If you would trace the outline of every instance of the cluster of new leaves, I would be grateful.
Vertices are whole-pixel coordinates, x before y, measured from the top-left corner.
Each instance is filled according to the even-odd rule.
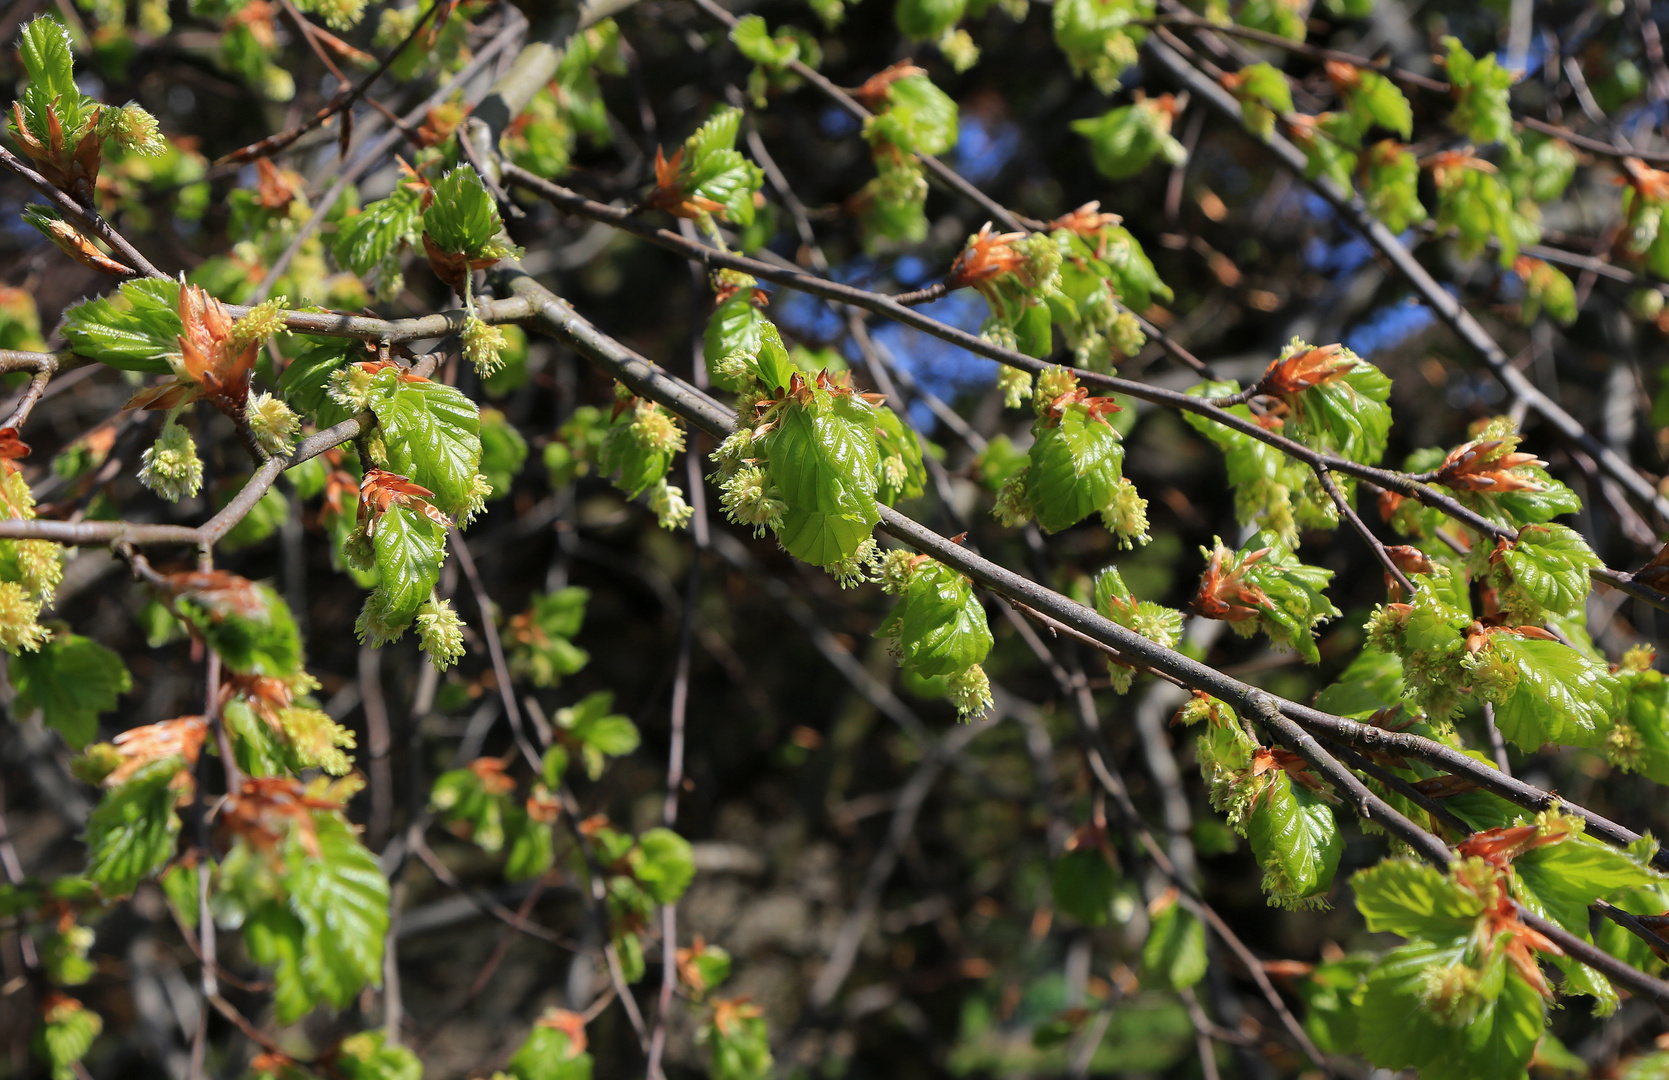
[[[1052,7],[1054,40],[1065,55],[1074,75],[1087,75],[1102,93],[1110,95],[1116,90],[1121,74],[1136,62],[1138,50],[1147,33],[1139,23],[1154,18],[1155,4],[1150,0],[1065,0]]]
[[[555,793],[560,789],[565,756],[555,749],[546,755],[541,772],[524,798],[516,798],[517,783],[504,760],[488,757],[477,759],[465,767],[440,774],[431,790],[429,809],[453,833],[491,854],[506,853],[505,878],[515,882],[540,877],[554,862],[553,826],[562,808]]]
[[[745,229],[754,222],[757,197],[764,178],[761,167],[745,158],[735,147],[742,120],[742,110],[726,107],[717,110],[668,160],[658,146],[655,163],[655,187],[644,205],[699,222],[710,235],[719,235],[715,218]]]
[[[611,135],[597,72],[618,75],[626,73],[618,26],[608,18],[572,37],[558,66],[556,78],[535,95],[525,110],[511,122],[500,141],[500,151],[518,165],[541,176],[556,177],[568,171],[570,160],[580,137],[597,146],[607,142]]]
[[[877,396],[853,390],[849,373],[803,372],[794,365],[777,329],[757,306],[765,300],[750,280],[726,280],[705,337],[705,355],[715,383],[738,393],[738,430],[714,452],[724,507],[731,519],[761,532],[770,528],[790,555],[831,570],[846,585],[864,580],[877,550],[871,534],[880,517],[877,505],[920,495],[925,474],[918,440]]]
[[[1383,373],[1338,344],[1317,348],[1295,338],[1246,394],[1232,381],[1208,381],[1189,390],[1190,396],[1231,401],[1225,408],[1233,415],[1322,452],[1366,464],[1377,464],[1384,454],[1391,421],[1388,404],[1390,381]],[[1245,431],[1223,425],[1191,411],[1183,419],[1222,449],[1239,520],[1273,533],[1291,546],[1302,528],[1332,528],[1338,522],[1338,509],[1309,470],[1279,449]],[[1347,496],[1354,484],[1346,477],[1336,481]]]
[[[18,40],[18,54],[28,80],[19,99],[12,104],[9,133],[43,177],[83,206],[92,206],[107,140],[132,153],[160,155],[165,147],[155,118],[136,104],[110,108],[83,93],[74,80],[71,33],[56,17],[41,16],[25,25]],[[109,274],[126,275],[134,271],[107,255],[54,207],[35,206],[27,209],[23,218],[83,265]]]
[[[895,550],[884,558],[878,577],[884,589],[899,599],[875,634],[891,640],[891,648],[906,672],[919,680],[942,680],[938,686],[921,688],[929,694],[935,689],[948,695],[964,717],[982,715],[992,704],[989,681],[981,665],[993,643],[985,613],[968,579],[926,556]]]
[[[800,28],[789,25],[772,32],[761,15],[747,15],[737,21],[730,34],[739,51],[755,63],[747,84],[749,96],[756,108],[765,108],[768,96],[792,92],[801,85],[802,79],[791,67],[796,61],[814,69],[821,65],[822,51],[814,35]]]
[[[1261,746],[1226,704],[1198,693],[1182,708],[1180,720],[1190,723],[1207,720],[1206,730],[1197,738],[1196,751],[1213,806],[1226,815],[1230,827],[1247,838],[1264,873],[1263,887],[1271,903],[1297,908],[1324,907],[1343,848],[1343,840],[1323,783],[1296,754],[1281,748]]]
[[[873,248],[885,239],[907,244],[918,243],[927,236],[927,221],[924,211],[927,194],[926,174],[917,155],[942,155],[956,146],[959,134],[958,108],[954,100],[932,83],[925,70],[905,61],[872,76],[852,96],[875,114],[864,121],[864,131],[878,175],[851,199],[848,207],[857,214],[868,245]]]
[[[1140,600],[1132,594],[1116,567],[1108,566],[1098,573],[1093,584],[1093,599],[1095,610],[1112,621],[1166,647],[1175,647],[1181,638],[1183,617],[1181,612],[1150,601]],[[1120,694],[1128,691],[1136,673],[1135,669],[1109,656],[1108,665],[1112,688]]]
[[[1095,513],[1125,547],[1147,541],[1147,504],[1121,472],[1124,453],[1120,432],[1108,418],[1122,410],[1112,398],[1091,396],[1067,369],[1051,368],[1038,377],[1035,398],[1037,412],[1027,463],[1006,477],[994,510],[1001,522],[1014,526],[1033,519],[1047,532],[1063,531]]]
[[[1567,956],[1554,943],[1522,922],[1521,911],[1541,916],[1589,941],[1589,906],[1600,900],[1661,899],[1662,876],[1647,868],[1650,846],[1619,851],[1585,837],[1580,821],[1548,812],[1531,821],[1491,826],[1461,841],[1447,870],[1419,864],[1407,858],[1391,858],[1352,877],[1357,907],[1371,931],[1397,933],[1409,941],[1383,955],[1353,954],[1326,962],[1312,973],[1307,993],[1309,1031],[1324,1052],[1361,1054],[1385,1069],[1415,1068],[1434,1080],[1521,1077],[1534,1052],[1553,1059],[1544,1016],[1557,995],[1542,966],[1545,962],[1559,970],[1563,993],[1594,996],[1603,1015],[1616,1009],[1618,996],[1605,977]]]
[[[982,338],[1037,358],[1053,355],[1053,325],[1059,325],[1079,367],[1109,372],[1116,358],[1133,356],[1147,343],[1135,311],[1146,311],[1156,299],[1172,298],[1140,245],[1114,214],[1099,213],[1099,204],[1091,202],[1049,224],[1047,232],[994,234],[989,223],[970,239],[943,282],[948,289],[973,287],[986,301],[990,314],[981,329]],[[1008,406],[1015,407],[1031,390],[1023,372],[1006,368],[1001,378]]]

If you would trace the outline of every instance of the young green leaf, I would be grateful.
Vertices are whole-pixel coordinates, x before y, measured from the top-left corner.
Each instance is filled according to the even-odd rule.
[[[174,784],[176,768],[162,768],[109,790],[89,817],[86,830],[88,853],[88,877],[110,898],[131,894],[141,881],[159,871],[173,855],[181,823],[175,809],[179,793]]]
[[[1473,57],[1455,36],[1445,36],[1440,42],[1447,51],[1446,61],[1453,94],[1458,104],[1448,120],[1451,128],[1478,144],[1503,143],[1516,150],[1519,144],[1513,133],[1513,120],[1509,97],[1514,75],[1499,64],[1494,53],[1478,58]]]
[[[82,302],[66,311],[62,334],[77,353],[117,368],[155,374],[173,374],[170,358],[179,358],[182,324],[178,313],[180,283],[170,279],[140,278],[124,283],[113,295]]]
[[[1155,985],[1173,990],[1183,990],[1198,984],[1206,972],[1208,963],[1204,925],[1195,915],[1172,898],[1151,916],[1149,935],[1142,949],[1143,970]]]
[[[1540,630],[1522,627],[1516,632],[1504,627],[1474,632],[1473,639],[1483,639],[1464,661],[1476,694],[1494,703],[1496,724],[1504,737],[1531,752],[1548,743],[1576,746],[1597,746],[1605,740],[1618,707],[1620,686],[1607,666],[1558,641],[1523,635],[1525,630]]]
[[[131,676],[118,654],[87,638],[61,631],[34,652],[20,651],[11,661],[9,672],[15,695],[9,709],[14,717],[25,718],[38,709],[45,725],[58,731],[72,748],[81,749],[97,735],[98,715],[115,709],[119,697],[131,689]]]
[[[1301,785],[1295,785],[1284,767],[1273,772],[1247,822],[1247,836],[1255,855],[1265,872],[1263,886],[1271,901],[1287,908],[1316,907],[1331,885],[1344,845],[1331,808],[1321,796]]]
[[[389,470],[401,474],[434,493],[434,504],[445,514],[456,519],[467,518],[477,507],[476,475],[482,458],[479,407],[455,388],[440,383],[403,376],[396,368],[386,368],[373,376],[370,407],[377,418]]]
[[[1168,164],[1180,165],[1186,157],[1185,148],[1169,133],[1176,107],[1170,94],[1113,109],[1100,117],[1073,121],[1072,130],[1089,140],[1096,169],[1105,177],[1116,180],[1129,178],[1143,171],[1156,157]],[[1096,0],[1082,0],[1092,5]]]
[[[571,643],[583,624],[589,592],[583,588],[572,586],[551,593],[535,594],[528,610],[510,619],[506,635],[511,647],[510,664],[513,675],[529,679],[538,687],[556,686],[563,677],[576,673],[589,662],[589,653]]]
[[[587,1040],[584,1028],[584,1018],[578,1014],[559,1009],[551,1009],[537,1022],[525,1041],[508,1063],[510,1074],[517,1080],[592,1080],[592,1056],[586,1052]]]
[[[1124,70],[1136,63],[1138,49],[1146,35],[1146,29],[1131,24],[1154,18],[1155,5],[1149,0],[1060,0],[1052,8],[1054,40],[1065,54],[1075,76],[1088,75],[1103,94],[1113,93]]]

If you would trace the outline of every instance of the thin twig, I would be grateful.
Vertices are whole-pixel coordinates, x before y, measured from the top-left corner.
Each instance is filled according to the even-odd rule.
[[[339,93],[334,99],[301,125],[244,147],[217,160],[216,165],[245,162],[268,156],[284,149],[309,132],[321,126],[338,113],[350,109],[389,69],[423,30],[435,13],[446,4],[446,0],[433,0],[403,40],[379,63],[378,67],[352,86]],[[287,0],[285,5],[304,26],[304,31],[311,43],[312,37],[305,28],[306,21]]]

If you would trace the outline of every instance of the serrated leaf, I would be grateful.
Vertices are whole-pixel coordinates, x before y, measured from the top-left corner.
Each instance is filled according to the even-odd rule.
[[[1430,969],[1461,964],[1465,945],[1445,946],[1417,941],[1391,951],[1367,977],[1358,1028],[1361,1051],[1374,1063],[1388,1069],[1417,1068],[1422,1080],[1521,1080],[1544,1027],[1545,1006],[1540,994],[1512,971],[1499,950],[1484,970],[1477,993],[1482,1002],[1467,1023],[1446,1023],[1432,1008],[1425,991]]]
[[[287,402],[297,411],[313,419],[318,428],[330,427],[349,417],[349,411],[328,396],[331,375],[348,363],[363,356],[362,346],[353,339],[314,339],[313,345],[290,361],[278,379],[277,386]]]
[[[171,279],[140,278],[123,284],[114,294],[79,303],[67,311],[61,331],[75,352],[113,367],[155,374],[171,374],[173,370],[168,358],[179,354],[182,326],[178,313],[180,283]]]
[[[1149,935],[1142,948],[1142,961],[1144,972],[1157,986],[1177,990],[1187,989],[1199,983],[1206,973],[1208,964],[1204,924],[1180,903],[1171,903],[1152,919]]]
[[[744,227],[752,224],[754,217],[754,195],[763,184],[763,170],[734,149],[741,122],[741,111],[729,106],[717,110],[685,143],[678,184],[686,197],[698,196],[719,204],[725,220]]]
[[[1363,916],[1370,931],[1395,933],[1405,937],[1444,940],[1467,934],[1483,911],[1483,901],[1475,892],[1461,887],[1448,875],[1433,867],[1406,857],[1394,857],[1354,874],[1350,883],[1355,895],[1357,908]]]
[[[770,473],[787,508],[777,535],[790,555],[823,567],[852,556],[869,537],[880,516],[875,502],[879,461],[876,448],[874,411],[864,402],[836,393],[803,406],[789,404],[765,441]]]
[[[180,613],[232,671],[287,679],[301,670],[302,650],[299,631],[286,603],[270,586],[234,579],[242,584],[235,600],[228,600],[223,593],[201,592],[186,587],[175,603]]]
[[[439,579],[446,539],[444,530],[421,513],[406,507],[394,506],[381,516],[372,539],[379,573],[379,589],[386,602],[386,622],[403,626],[413,617],[420,606],[429,600]]]
[[[1091,417],[1081,402],[1066,405],[1058,425],[1050,426],[1041,421],[1034,428],[1035,439],[1029,454],[1031,466],[1026,475],[1026,495],[1040,526],[1047,532],[1060,532],[1110,504],[1117,492],[1124,451],[1117,433],[1107,422]]]
[[[1555,615],[1569,617],[1581,613],[1591,589],[1589,572],[1603,565],[1579,533],[1561,524],[1526,525],[1520,531],[1517,540],[1505,548],[1500,561],[1511,572],[1504,578],[1494,573],[1498,588],[1509,589],[1533,603],[1528,611],[1521,611],[1518,605],[1513,605],[1515,614],[1527,621],[1541,618],[1541,608]]]
[[[1256,857],[1265,870],[1264,887],[1275,902],[1290,905],[1327,892],[1344,846],[1331,807],[1317,794],[1293,783],[1284,770],[1275,772],[1248,819],[1247,836]]]
[[[1500,633],[1491,635],[1484,649],[1469,659],[1469,666],[1477,680],[1475,692],[1495,703],[1495,721],[1504,738],[1531,752],[1548,743],[1588,747],[1600,744],[1611,729],[1611,718],[1617,709],[1619,685],[1604,665],[1561,643]]]
[[[985,660],[993,641],[985,614],[968,579],[945,565],[929,560],[913,571],[904,591],[879,633],[898,639],[901,665],[908,671],[923,678],[958,674]]]
[[[292,833],[286,854],[286,892],[290,909],[302,924],[301,974],[316,999],[345,1009],[366,985],[381,985],[383,948],[388,926],[389,885],[375,857],[362,845],[354,829],[337,813],[313,813],[319,854],[310,856]]]
[[[1392,382],[1378,368],[1356,357],[1347,350],[1340,355],[1355,361],[1354,366],[1342,375],[1285,397],[1294,414],[1285,432],[1290,437],[1320,450],[1331,452],[1364,464],[1378,464],[1384,453],[1391,424],[1390,410],[1387,404]]]
[[[108,898],[130,895],[141,881],[159,871],[173,855],[181,823],[175,809],[177,793],[171,786],[174,769],[157,769],[154,773],[109,790],[88,818],[85,837],[88,850],[88,876]]]
[[[946,153],[955,147],[959,134],[957,104],[925,74],[911,74],[896,80],[887,87],[886,108],[866,124],[866,134],[872,143],[882,139],[907,153],[938,155]]]
[[[74,80],[72,44],[68,28],[53,16],[42,16],[32,20],[23,27],[19,37],[18,54],[31,83],[40,87],[51,99],[66,95],[78,101],[81,94]]]
[[[97,735],[98,715],[115,709],[119,697],[132,688],[129,672],[117,654],[90,639],[61,631],[34,652],[20,652],[10,663],[9,674],[16,694],[10,706],[12,716],[22,718],[40,709],[43,723],[59,732],[73,749],[82,749]]]
[[[481,462],[480,415],[476,404],[456,389],[437,382],[405,382],[394,369],[385,369],[376,376],[370,405],[383,432],[389,469],[434,492],[434,504],[453,519],[464,517],[470,508],[474,477]]]
[[[1380,710],[1395,707],[1403,698],[1403,664],[1398,656],[1377,651],[1370,647],[1363,650],[1341,674],[1338,681],[1322,690],[1315,702],[1315,708],[1341,716],[1363,719]]]
[[[363,277],[384,273],[390,264],[397,268],[399,255],[403,247],[417,244],[424,220],[420,197],[415,187],[402,184],[386,197],[369,203],[357,213],[344,217],[339,224],[333,252],[339,266]]]
[[[704,334],[704,356],[714,384],[733,392],[742,392],[751,380],[757,379],[764,389],[777,394],[785,388],[795,370],[776,327],[753,302],[751,289],[743,288],[729,297],[715,309]]]

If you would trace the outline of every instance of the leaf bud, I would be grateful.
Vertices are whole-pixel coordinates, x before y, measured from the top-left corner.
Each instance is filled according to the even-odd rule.
[[[203,467],[191,435],[182,427],[170,419],[164,426],[156,442],[142,454],[138,480],[168,502],[176,502],[197,494],[202,485]]]
[[[429,655],[436,668],[442,670],[456,663],[464,655],[463,623],[448,601],[432,598],[418,609],[416,623],[422,647]]]
[[[300,417],[281,399],[263,392],[258,392],[249,399],[246,415],[251,430],[260,448],[267,453],[275,455],[288,453],[292,447],[301,425]]]

